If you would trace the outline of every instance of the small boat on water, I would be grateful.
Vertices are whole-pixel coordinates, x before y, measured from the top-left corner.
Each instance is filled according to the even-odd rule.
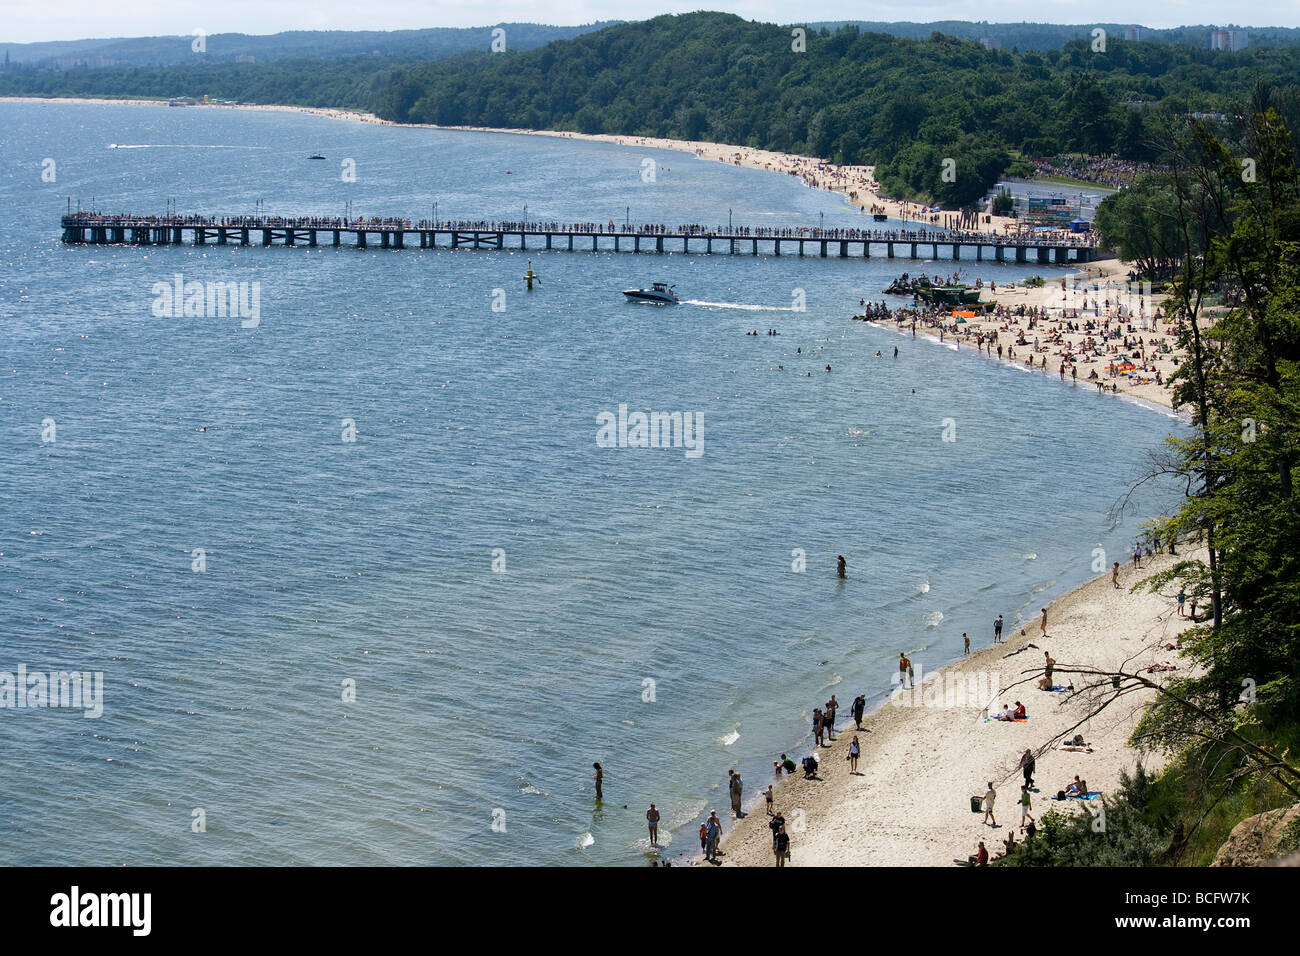
[[[634,289],[624,290],[623,294],[627,297],[629,301],[646,302],[661,305],[669,305],[678,304],[679,300],[675,294],[674,289],[663,282],[655,282],[651,289]]]
[[[315,154],[308,156],[309,160],[325,160],[326,157],[320,154]]]

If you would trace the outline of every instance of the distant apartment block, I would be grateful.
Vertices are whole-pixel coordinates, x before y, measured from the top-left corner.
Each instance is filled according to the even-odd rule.
[[[1243,49],[1248,45],[1248,35],[1245,30],[1237,29],[1216,29],[1211,32],[1210,45],[1211,50],[1235,51]]]
[[[1124,39],[1127,41],[1139,41],[1141,38],[1141,27],[1135,25],[1125,26],[1124,35]]]

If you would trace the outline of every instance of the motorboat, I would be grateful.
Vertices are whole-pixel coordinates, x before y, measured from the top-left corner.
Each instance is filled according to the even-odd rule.
[[[327,158],[320,154],[314,154],[308,157],[309,160],[324,160]]]
[[[629,301],[646,302],[661,305],[668,305],[679,304],[673,288],[662,282],[654,282],[650,290],[642,289],[634,289],[624,290],[623,294],[627,297]]]

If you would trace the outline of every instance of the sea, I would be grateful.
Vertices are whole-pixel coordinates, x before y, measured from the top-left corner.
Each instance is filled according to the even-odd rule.
[[[798,256],[563,251],[63,245],[58,217],[66,211],[380,216],[800,227],[868,226],[869,216],[784,174],[699,160],[692,153],[529,135],[392,127],[289,112],[131,105],[0,102],[0,675],[82,673],[98,708],[0,705],[0,865],[636,865],[691,850],[701,816],[727,807],[727,770],[740,770],[755,798],[779,752],[807,753],[811,710],[829,698],[884,700],[901,650],[929,672],[960,656],[963,631],[983,647],[1000,613],[1011,626],[1129,552],[1144,519],[1176,504],[1175,490],[1149,484],[1119,507],[1153,450],[1184,426],[1168,413],[850,317],[902,270],[998,281],[1065,274],[1059,266]],[[258,321],[160,308],[179,275],[182,282],[257,284]],[[692,446],[636,442],[635,412],[692,422]],[[683,304],[666,308],[626,303],[624,288],[671,283]],[[660,808],[662,851],[648,847],[645,810]],[[604,801],[595,801],[592,763],[602,764]],[[601,424],[632,418],[629,441]]]

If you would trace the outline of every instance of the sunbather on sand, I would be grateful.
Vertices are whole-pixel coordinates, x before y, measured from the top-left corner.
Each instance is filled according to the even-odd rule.
[[[1063,791],[1066,797],[1075,796],[1079,797],[1086,796],[1089,792],[1087,788],[1086,781],[1081,780],[1077,774],[1072,782],[1066,786]]]

